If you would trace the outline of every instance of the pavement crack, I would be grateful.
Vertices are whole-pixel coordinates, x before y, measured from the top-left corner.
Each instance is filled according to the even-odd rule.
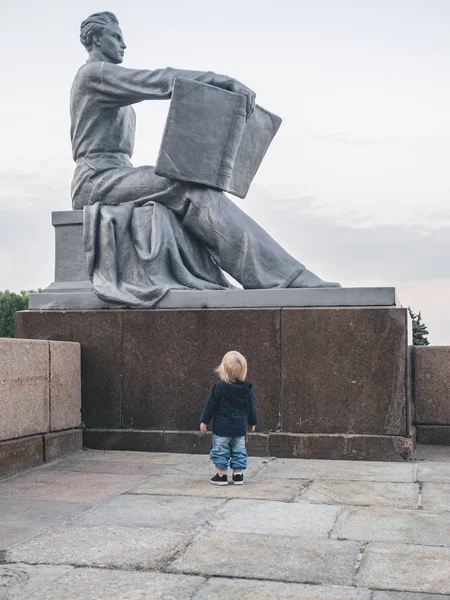
[[[360,570],[362,562],[366,552],[366,550],[369,544],[369,542],[361,542],[359,550],[358,555],[355,562],[354,568],[354,572],[352,580],[352,585],[356,587],[356,579]]]
[[[423,482],[419,482],[418,498],[417,507],[418,510],[423,510]]]
[[[339,509],[337,513],[333,523],[327,534],[328,539],[332,538],[331,537],[331,535],[336,525],[339,518],[343,511],[343,507],[339,507]]]
[[[311,486],[314,480],[307,480],[300,492],[297,496],[296,495],[292,501],[293,502],[298,502],[304,495],[308,490]]]

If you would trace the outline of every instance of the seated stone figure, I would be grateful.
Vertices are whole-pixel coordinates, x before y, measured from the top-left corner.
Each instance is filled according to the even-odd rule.
[[[323,281],[290,255],[253,220],[241,210],[221,191],[196,184],[163,178],[156,175],[152,166],[133,167],[130,161],[133,152],[136,118],[132,104],[145,100],[170,99],[175,77],[193,79],[242,94],[247,98],[247,106],[249,115],[255,107],[255,93],[233,78],[211,72],[188,71],[169,68],[154,70],[129,69],[121,66],[126,46],[116,16],[108,11],[91,15],[81,25],[80,38],[89,55],[87,63],[80,68],[74,79],[70,101],[72,150],[76,166],[72,182],[72,203],[74,210],[85,207],[87,246],[93,251],[98,243],[96,257],[90,256],[91,275],[95,270],[98,257],[103,258],[103,271],[115,262],[115,272],[109,283],[118,288],[130,270],[129,265],[120,265],[122,257],[118,256],[117,231],[112,234],[111,226],[122,213],[112,211],[112,207],[126,207],[126,225],[120,230],[131,232],[136,241],[137,253],[143,254],[140,248],[143,230],[147,228],[156,239],[162,229],[167,232],[175,224],[175,239],[186,238],[168,261],[178,261],[198,278],[193,284],[185,276],[178,286],[166,282],[166,287],[224,289],[230,287],[220,270],[226,271],[246,289],[322,287],[340,287],[338,283]],[[126,300],[119,294],[97,292],[105,278],[104,273],[94,280],[94,289],[101,297],[115,301]],[[161,257],[166,242],[160,240],[158,254],[153,246],[144,253],[148,265],[154,253]],[[102,225],[98,225],[98,206],[110,208]],[[141,221],[132,211],[139,207],[151,209]],[[195,273],[197,259],[206,265],[206,272]],[[138,277],[148,277],[147,286],[153,286],[152,276],[139,271]],[[107,233],[98,239],[98,232],[101,228]],[[159,225],[154,223],[154,214],[158,213]]]

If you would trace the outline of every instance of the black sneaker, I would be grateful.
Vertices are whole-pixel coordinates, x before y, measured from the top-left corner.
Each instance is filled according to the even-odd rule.
[[[215,485],[223,486],[228,485],[228,479],[226,474],[222,476],[218,474],[215,475],[215,476],[211,478],[210,483],[214,484]]]
[[[242,485],[244,482],[244,478],[243,473],[238,473],[234,474],[233,472],[233,483],[236,485]]]

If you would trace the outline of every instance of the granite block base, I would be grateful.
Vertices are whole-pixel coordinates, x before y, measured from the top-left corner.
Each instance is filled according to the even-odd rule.
[[[36,435],[3,441],[0,442],[0,479],[12,476],[16,474],[53,461],[82,449],[82,432],[79,428],[70,430]]]
[[[22,438],[4,441],[0,442],[0,479],[14,475],[20,472],[43,464],[43,439],[41,435],[35,435]]]
[[[415,448],[415,434],[409,438],[398,436],[338,435],[320,434],[298,434],[268,433],[266,434],[249,434],[247,438],[247,449],[249,456],[310,459],[358,460],[379,461],[409,461],[413,459]],[[86,429],[83,436],[83,443],[86,448],[101,450],[113,450],[149,452],[167,452],[197,454],[208,454],[212,447],[212,434],[203,435],[195,431],[156,431],[122,430],[93,430]]]
[[[359,457],[375,460],[396,460],[412,454],[411,401],[409,383],[407,319],[407,309],[394,307],[277,308],[244,309],[49,311],[27,311],[16,314],[16,337],[73,341],[81,343],[82,393],[82,419],[88,430],[107,430],[106,443],[149,451],[163,451],[200,452],[211,447],[198,433],[199,418],[211,387],[217,380],[214,370],[227,350],[236,349],[246,356],[249,365],[248,378],[254,385],[259,421],[257,429],[261,436],[253,440],[255,454],[330,458]],[[294,438],[275,438],[277,434],[300,434]]]
[[[46,463],[56,460],[65,456],[76,452],[82,449],[82,430],[78,429],[74,429],[70,430],[52,433],[44,434],[44,459]]]
[[[450,446],[450,425],[417,425],[417,439],[418,443],[423,444]]]

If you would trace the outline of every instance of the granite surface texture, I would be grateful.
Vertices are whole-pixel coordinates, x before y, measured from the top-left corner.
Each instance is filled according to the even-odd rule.
[[[450,428],[450,346],[416,346],[413,348],[414,354],[415,389],[416,419],[418,425],[446,426]]]
[[[46,341],[0,338],[0,404],[1,408],[0,431],[0,440],[28,436],[49,430],[49,345]]]
[[[348,433],[406,435],[407,390],[406,385],[406,362],[407,352],[406,309],[366,309],[287,309],[282,312],[282,380],[283,398],[282,431],[309,433]]]
[[[258,454],[266,455],[399,460],[411,459],[414,448],[413,431],[408,423],[411,410],[408,384],[406,308],[325,308],[271,309],[54,311],[17,313],[16,336],[76,341],[82,345],[83,397],[82,418],[87,428],[85,442],[96,447],[93,437],[97,434],[100,447],[157,451],[203,452],[204,444],[197,434],[199,416],[216,376],[213,371],[226,351],[235,349],[246,355],[249,365],[248,380],[254,384],[259,420]]]

